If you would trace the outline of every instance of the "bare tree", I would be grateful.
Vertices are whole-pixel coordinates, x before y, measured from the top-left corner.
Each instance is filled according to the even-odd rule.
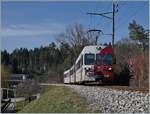
[[[84,46],[95,44],[95,39],[91,37],[93,36],[91,35],[89,35],[85,29],[81,24],[76,24],[78,23],[71,25],[70,25],[66,28],[65,32],[61,33],[58,37],[57,40],[59,43],[63,43],[61,42],[69,44],[72,49],[73,50],[69,53],[74,53],[72,54],[74,55],[72,59],[74,62],[77,57],[79,53],[80,53]]]
[[[84,46],[92,44],[94,44],[94,38],[92,38],[92,36],[88,34],[87,33],[87,32],[81,24],[75,24],[73,25],[69,25],[66,29],[64,33],[61,33],[57,39],[58,42],[65,42],[69,43],[71,47]]]

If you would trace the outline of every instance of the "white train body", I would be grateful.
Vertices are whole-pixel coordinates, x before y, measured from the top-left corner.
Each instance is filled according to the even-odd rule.
[[[94,79],[93,74],[95,72],[90,72],[90,70],[94,69],[94,62],[96,58],[96,54],[98,54],[101,50],[105,48],[107,46],[94,45],[96,46],[91,45],[93,46],[88,46],[84,47],[82,51],[78,57],[74,65],[68,70],[64,72],[64,83],[79,83],[85,81],[95,81],[95,77]]]
[[[71,81],[70,76],[70,70],[68,70],[64,72],[64,83],[70,83],[70,79]]]

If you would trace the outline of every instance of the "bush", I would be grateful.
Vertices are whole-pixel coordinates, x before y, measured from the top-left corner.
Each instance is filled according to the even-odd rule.
[[[136,86],[143,87],[148,87],[148,62],[148,50],[145,50],[143,53],[143,50],[139,44],[134,41],[133,41],[129,39],[123,39],[123,40],[116,43],[115,47],[116,63],[116,67],[115,72],[117,76],[117,82],[124,85],[129,85],[129,83],[132,83],[132,86],[138,87]],[[134,83],[131,82],[135,81],[134,82]]]
[[[141,78],[142,81],[142,84],[143,86],[148,88],[149,86],[149,51],[147,50],[145,50],[144,55],[144,60],[141,66],[141,74],[140,72],[141,75],[142,80]]]
[[[16,93],[17,96],[21,96],[26,98],[27,99],[31,98],[29,97],[40,92],[40,87],[37,82],[36,80],[30,80],[32,79],[25,81],[27,82],[21,83],[17,86]]]

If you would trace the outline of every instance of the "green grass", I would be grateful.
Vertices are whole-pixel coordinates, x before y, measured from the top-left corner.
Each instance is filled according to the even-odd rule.
[[[28,104],[28,101],[19,101],[21,102],[16,102],[16,108],[14,108],[18,111],[22,110],[24,107],[24,106]]]
[[[89,109],[86,100],[77,93],[66,87],[50,86],[46,89],[46,92],[38,99],[34,101],[33,101],[24,107],[23,110],[20,111],[20,113],[61,113],[59,112],[63,113],[67,112],[71,113],[78,113],[83,112],[81,113],[88,112],[89,112]]]

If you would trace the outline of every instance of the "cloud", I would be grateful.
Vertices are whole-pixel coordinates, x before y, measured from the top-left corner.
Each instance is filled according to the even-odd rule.
[[[43,22],[45,23],[31,24],[13,24],[8,26],[2,27],[2,36],[5,37],[20,37],[29,36],[33,37],[44,35],[48,35],[50,36],[58,34],[64,30],[65,26],[65,25],[60,23],[54,22]]]

